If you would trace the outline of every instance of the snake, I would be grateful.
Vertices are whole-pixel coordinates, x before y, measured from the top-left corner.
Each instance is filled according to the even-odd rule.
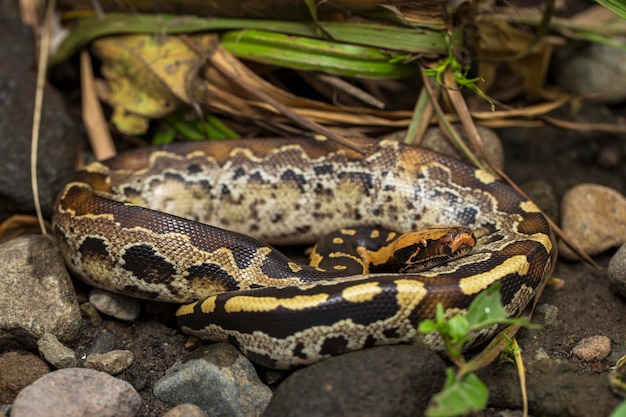
[[[187,142],[130,150],[106,161],[89,163],[62,189],[55,204],[52,223],[60,251],[70,271],[90,285],[135,297],[182,304],[176,314],[181,331],[209,342],[226,341],[238,347],[249,359],[268,368],[285,369],[309,365],[326,358],[378,345],[395,344],[425,344],[438,351],[444,344],[437,334],[422,334],[416,329],[421,321],[433,317],[439,303],[447,316],[465,313],[477,294],[497,283],[507,316],[515,318],[534,305],[554,267],[557,247],[547,219],[535,204],[489,172],[468,165],[454,158],[392,140],[351,138],[354,149],[326,139],[298,138]],[[387,259],[389,243],[398,235],[439,225],[457,225],[471,231],[471,252],[423,270],[407,268],[394,272],[366,267],[356,274],[344,264],[346,260],[359,263],[364,253]],[[377,242],[370,250],[359,243],[356,256],[340,249],[313,252],[310,265],[290,259],[274,247],[310,245],[330,235],[336,245],[355,235]],[[476,344],[493,337],[495,327],[474,336]],[[335,256],[339,265],[324,263]]]

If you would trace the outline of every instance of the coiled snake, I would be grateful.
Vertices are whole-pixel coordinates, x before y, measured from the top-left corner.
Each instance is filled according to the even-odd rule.
[[[454,159],[392,141],[356,140],[364,155],[331,142],[295,138],[186,143],[161,148],[134,150],[108,161],[89,164],[59,195],[53,220],[61,251],[71,271],[89,284],[136,297],[173,302],[199,301],[180,307],[177,316],[182,330],[205,340],[234,342],[250,359],[270,367],[285,368],[308,364],[329,356],[374,345],[413,342],[425,338],[416,332],[419,321],[433,316],[436,304],[441,301],[447,313],[463,312],[478,292],[499,281],[504,305],[509,316],[518,316],[537,294],[552,270],[557,252],[549,226],[537,207],[488,173],[470,167]],[[456,224],[473,229],[477,243],[471,254],[423,272],[377,273],[339,277],[338,269],[324,272],[318,267],[295,263],[267,244],[293,245],[313,242],[338,228],[349,234],[362,227],[381,228],[403,232],[437,224]]]

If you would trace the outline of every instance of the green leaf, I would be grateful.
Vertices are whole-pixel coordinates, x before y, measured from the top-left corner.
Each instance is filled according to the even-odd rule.
[[[596,0],[596,2],[611,10],[618,15],[626,19],[626,3],[622,0]]]
[[[626,400],[621,403],[616,407],[610,415],[609,417],[626,417]]]
[[[450,339],[451,343],[457,343],[465,339],[468,334],[470,325],[466,317],[459,315],[455,315],[449,319],[447,327],[446,332]]]
[[[459,380],[455,377],[453,369],[448,369],[446,381],[444,389],[439,393],[432,397],[429,405],[425,413],[426,417],[441,417],[458,416],[481,410],[487,405],[488,395],[488,390],[484,383],[473,373],[468,374]]]
[[[480,293],[476,297],[469,307],[466,315],[469,325],[472,329],[487,327],[498,322],[503,322],[507,320],[507,314],[502,305],[500,293],[500,283],[496,283]]]

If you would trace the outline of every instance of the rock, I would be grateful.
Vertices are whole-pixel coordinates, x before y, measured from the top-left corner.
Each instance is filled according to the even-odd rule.
[[[36,356],[29,354],[20,354],[16,352],[7,352],[0,355],[0,404],[7,404],[12,403],[17,395],[22,389],[50,371],[46,363]]]
[[[110,351],[115,348],[115,336],[110,333],[101,333],[88,349],[88,354],[102,354]]]
[[[586,99],[609,103],[623,102],[626,97],[626,52],[617,48],[597,42],[587,42],[583,44],[572,44],[568,47],[556,49],[552,66],[555,71],[555,79],[561,88],[577,95],[585,95]],[[623,43],[624,39],[614,39]]]
[[[82,314],[90,325],[94,327],[99,327],[102,323],[102,318],[100,314],[93,305],[89,302],[84,302],[80,304],[80,310]]]
[[[608,274],[609,278],[614,285],[621,294],[626,297],[626,244],[623,244],[616,252],[611,259],[609,263],[608,270]]]
[[[558,323],[558,307],[553,305],[547,304],[542,303],[537,306],[535,310],[537,314],[541,314],[543,317],[543,323],[547,326],[556,326]]]
[[[431,396],[441,389],[445,378],[445,365],[441,358],[431,350],[407,345],[382,346],[354,352],[328,359],[295,372],[279,385],[263,417],[316,416],[330,417],[335,416],[392,416],[397,417],[422,415]]]
[[[483,142],[484,151],[486,155],[498,168],[503,169],[504,165],[504,152],[500,138],[494,130],[480,126],[477,126],[478,132]],[[452,145],[448,139],[443,136],[439,128],[429,128],[426,133],[423,141],[421,145],[422,147],[460,159],[465,159],[461,153]],[[461,125],[453,125],[462,133],[463,133]],[[484,160],[480,154],[477,154],[478,159],[484,162]]]
[[[37,343],[40,354],[44,357],[47,362],[53,365],[56,369],[73,367],[77,366],[77,360],[74,351],[60,342],[52,333],[45,333],[38,341]]]
[[[113,293],[99,288],[94,288],[89,295],[89,302],[100,312],[123,321],[135,321],[139,315],[141,310],[138,302],[136,299],[120,294]]]
[[[620,245],[626,242],[626,198],[618,192],[605,186],[593,184],[580,184],[567,191],[563,197],[561,205],[562,214],[561,219],[561,226],[566,236],[583,250],[590,255],[595,255],[601,253],[611,247]],[[574,260],[578,257],[561,241],[559,245],[559,254],[570,260]]]
[[[3,5],[3,11],[0,15],[0,37],[3,41],[3,46],[0,50],[0,165],[4,169],[0,179],[0,222],[15,213],[26,214],[35,212],[31,190],[29,165],[31,141],[31,136],[36,80],[34,43],[30,29],[20,23],[19,11]],[[78,129],[67,114],[62,96],[46,84],[43,104],[38,157],[38,174],[39,194],[44,216],[50,218],[56,195],[73,174],[80,137]]]
[[[605,336],[592,336],[583,339],[573,348],[572,353],[585,362],[596,362],[604,359],[611,353],[611,340]]]
[[[36,341],[46,333],[54,334],[62,343],[71,343],[78,338],[82,321],[73,285],[63,262],[50,239],[37,235],[19,237],[0,246],[0,264],[2,268],[0,275],[0,338],[12,338],[32,347],[36,346]]]
[[[85,368],[89,368],[108,373],[109,374],[114,375],[118,374],[129,367],[133,363],[134,357],[131,351],[127,350],[114,350],[100,354],[92,354],[87,356],[84,364]]]
[[[155,383],[153,391],[154,395],[163,401],[173,404],[191,403],[197,405],[210,416],[221,416],[225,417],[236,416],[260,416],[271,397],[271,390],[260,381],[252,364],[232,345],[225,343],[218,343],[199,348],[184,357],[176,363],[167,371],[165,376]]]
[[[163,415],[162,417],[208,417],[206,413],[200,408],[195,405],[191,404],[181,404],[176,406]]]
[[[123,417],[131,417],[137,415],[141,406],[141,399],[139,395],[131,385],[105,373],[89,369],[77,368],[68,368],[55,371],[44,376],[22,390],[14,401],[11,414],[12,417],[72,417],[76,416]]]

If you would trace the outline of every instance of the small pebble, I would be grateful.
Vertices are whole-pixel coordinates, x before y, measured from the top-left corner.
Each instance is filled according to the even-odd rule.
[[[609,263],[608,270],[608,275],[610,280],[621,294],[626,297],[626,244],[623,244],[616,252],[611,259]]]
[[[549,360],[550,358],[547,352],[542,348],[538,348],[535,353],[535,359],[538,360]]]
[[[87,320],[90,325],[94,327],[99,327],[102,322],[102,318],[100,314],[93,305],[89,302],[84,302],[80,304],[80,310],[82,314]]]
[[[111,375],[115,375],[118,374],[129,367],[133,363],[134,357],[131,351],[127,350],[114,350],[100,354],[92,354],[88,355],[84,363],[85,368],[88,368],[104,372]]]
[[[543,315],[543,323],[547,326],[556,326],[558,323],[558,307],[548,304],[542,303],[544,304],[539,304],[536,308],[536,313]]]
[[[165,413],[162,417],[208,417],[206,413],[202,409],[195,405],[186,403],[187,404],[181,404],[176,406]]]
[[[167,370],[166,375],[155,383],[153,391],[155,397],[172,404],[192,403],[200,407],[208,416],[252,417],[259,416],[263,413],[272,395],[271,390],[260,381],[251,362],[246,358],[232,345],[225,343],[217,343],[199,348],[184,357]]]
[[[46,333],[37,341],[39,352],[47,362],[53,365],[57,369],[73,367],[77,366],[78,361],[77,360],[74,351],[60,342],[52,333]]]
[[[7,352],[0,355],[0,404],[8,404],[12,403],[19,392],[24,388],[42,376],[50,372],[48,365],[37,356],[30,354],[20,354],[16,352]]]
[[[114,293],[98,288],[94,288],[89,295],[89,302],[100,312],[123,321],[135,321],[140,313],[140,306],[137,300],[134,298],[119,294]]]
[[[561,207],[562,212],[561,221],[561,226],[566,236],[583,250],[590,255],[596,255],[614,246],[621,245],[626,242],[626,198],[614,189],[596,184],[580,184],[567,191],[562,200]],[[579,258],[561,240],[559,244],[559,254],[571,261]]]
[[[611,342],[609,338],[605,336],[592,336],[581,340],[573,349],[572,352],[577,357],[586,362],[596,362],[605,359],[609,354],[611,350]]]
[[[128,383],[113,377],[105,373],[89,369],[79,368],[65,368],[45,375],[21,391],[13,403],[11,417],[82,417],[87,416],[110,417],[133,417],[138,415],[141,405],[141,398],[135,389]]]
[[[87,350],[88,354],[102,354],[111,351],[115,348],[115,336],[110,333],[101,333],[91,345]]]

